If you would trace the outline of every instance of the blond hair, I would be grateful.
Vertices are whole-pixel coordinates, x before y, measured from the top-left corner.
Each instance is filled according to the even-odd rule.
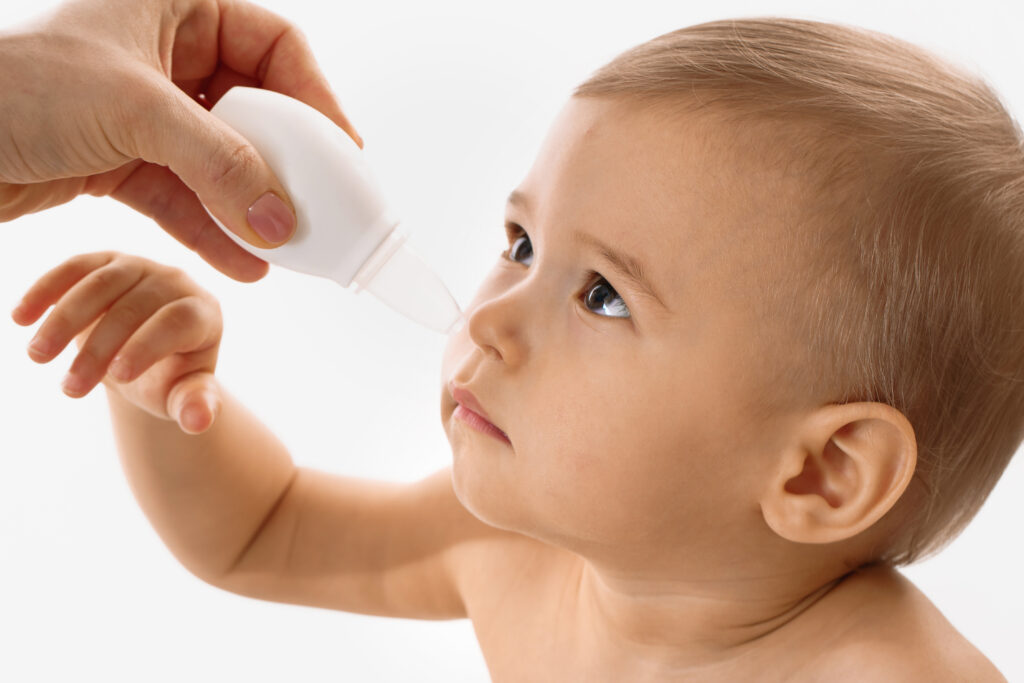
[[[620,54],[575,89],[573,96],[600,96],[674,103],[686,109],[723,111],[734,122],[764,122],[784,128],[811,123],[804,133],[783,138],[814,179],[808,201],[817,207],[814,229],[801,239],[806,266],[798,291],[776,292],[774,314],[788,322],[812,363],[779,368],[793,397],[827,402],[878,401],[899,409],[912,424],[918,443],[918,461],[912,485],[893,511],[902,521],[871,560],[901,566],[937,552],[958,534],[979,509],[1024,438],[1024,162],[1021,129],[982,79],[953,67],[911,44],[869,30],[802,20],[763,18],[711,22],[667,33]]]

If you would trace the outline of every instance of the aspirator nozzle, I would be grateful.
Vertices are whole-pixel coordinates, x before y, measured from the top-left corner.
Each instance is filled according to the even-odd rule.
[[[407,236],[395,229],[368,259],[353,278],[354,292],[364,289],[399,313],[429,328],[445,334],[451,334],[465,321],[456,301],[442,281],[405,242]]]

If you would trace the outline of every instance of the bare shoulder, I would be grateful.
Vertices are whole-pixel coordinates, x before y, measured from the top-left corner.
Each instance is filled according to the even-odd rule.
[[[923,645],[919,644],[878,640],[861,642],[840,648],[826,658],[830,681],[871,681],[896,683],[926,681],[933,683],[961,683],[968,680],[974,683],[1008,683],[1006,679],[992,663],[957,632],[946,647],[936,644]]]
[[[382,482],[300,468],[291,486],[229,570],[208,582],[230,592],[261,599],[380,616],[420,619],[474,618],[499,596],[508,594],[510,586],[529,584],[538,573],[521,572],[521,568],[536,566],[534,549],[542,545],[517,533],[492,527],[471,514],[455,496],[449,467],[413,483]]]
[[[836,607],[848,607],[850,616],[841,633],[818,662],[818,670],[829,669],[831,681],[905,681],[1006,683],[1006,679],[990,661],[952,625],[931,601],[908,579],[893,568],[877,567],[858,572],[845,581],[844,594],[836,596]]]

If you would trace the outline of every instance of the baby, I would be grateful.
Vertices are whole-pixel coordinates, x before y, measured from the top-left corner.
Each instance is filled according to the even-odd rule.
[[[213,586],[255,598],[401,618],[471,619],[494,681],[1000,681],[1005,679],[896,568],[935,552],[959,532],[980,507],[1024,437],[1024,156],[1019,128],[985,84],[900,41],[871,32],[807,21],[766,19],[712,22],[665,34],[618,56],[576,89],[555,121],[532,168],[507,200],[507,246],[445,347],[440,390],[441,416],[452,450],[452,466],[414,484],[371,482],[296,466],[280,442],[213,378],[222,320],[216,300],[177,270],[114,252],[76,256],[38,280],[13,316],[27,325],[56,305],[37,333],[36,361],[50,360],[74,337],[81,349],[64,388],[73,397],[105,384],[125,473],[144,512],[182,565]]]

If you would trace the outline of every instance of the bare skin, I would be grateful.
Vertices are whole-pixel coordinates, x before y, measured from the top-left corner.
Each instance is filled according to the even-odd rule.
[[[873,413],[874,427],[891,435],[871,445],[879,459],[832,445],[825,458],[808,457],[785,490],[776,485],[787,444],[813,442],[799,435],[817,411],[800,409],[763,423],[744,413],[745,396],[757,395],[765,350],[750,344],[760,322],[746,311],[777,266],[770,259],[789,226],[799,224],[801,181],[764,167],[762,157],[736,155],[729,130],[706,121],[669,125],[650,112],[601,100],[571,100],[564,108],[518,191],[527,201],[510,203],[506,216],[510,246],[467,309],[468,324],[450,339],[442,372],[446,381],[469,387],[510,444],[481,433],[452,417],[454,402],[445,394],[442,415],[452,447],[454,493],[482,521],[568,551],[560,560],[536,560],[535,578],[510,582],[525,594],[505,590],[473,619],[496,680],[528,680],[561,664],[566,668],[551,680],[770,680],[814,680],[824,653],[878,641],[861,626],[926,622],[946,641],[958,641],[976,672],[992,668],[907,581],[884,568],[851,575],[849,562],[870,539],[856,533],[867,521],[827,521],[831,504],[856,498],[840,480],[852,470],[869,480],[875,467],[912,460],[913,435],[895,414]],[[600,259],[568,240],[577,229],[638,256],[668,310],[643,297]],[[772,530],[763,517],[781,498],[831,500],[814,529],[788,519]],[[936,655],[928,642],[916,642],[897,627],[889,634],[923,667]],[[792,543],[778,533],[794,535],[847,534],[851,540],[836,547]],[[602,287],[583,277],[589,268],[601,273],[614,290],[600,307],[586,297]],[[542,666],[531,663],[523,634],[534,634]],[[519,623],[514,640],[504,626],[537,611],[532,628]],[[812,461],[824,471],[818,490],[807,473]],[[850,680],[865,680],[860,662]],[[902,492],[907,480],[887,484]],[[892,495],[877,501],[888,511]]]
[[[273,90],[305,102],[325,114],[362,146],[362,140],[345,116],[301,31],[284,18],[245,0],[70,0],[17,29],[0,28],[0,202],[0,222],[65,203],[82,194],[111,197],[144,214],[223,273],[245,282],[261,279],[267,272],[267,264],[234,244],[210,218],[203,204],[243,240],[269,249],[287,240],[294,229],[294,211],[283,187],[261,156],[242,136],[207,111],[231,88],[238,85]],[[254,219],[268,203],[280,203],[290,216],[287,235],[266,233],[266,223]],[[267,193],[276,198],[258,202]]]
[[[490,578],[479,582],[477,595],[466,595],[475,630],[494,682],[536,680],[641,681],[867,681],[1006,681],[993,665],[949,623],[936,607],[899,572],[882,566],[853,572],[811,596],[784,622],[776,623],[759,638],[719,652],[715,658],[672,665],[650,655],[655,648],[627,648],[599,628],[593,611],[585,606],[584,561],[555,548],[506,541],[503,555],[495,543],[489,564]]]
[[[403,618],[471,618],[493,681],[1003,681],[997,670],[897,571],[881,567],[855,571],[894,523],[889,512],[909,487],[917,453],[913,429],[899,412],[881,404],[800,405],[757,419],[750,405],[765,391],[766,361],[785,363],[785,334],[768,335],[758,309],[762,288],[780,274],[787,230],[800,223],[801,179],[774,172],[764,158],[729,144],[731,131],[706,119],[669,124],[656,113],[604,100],[572,99],[560,113],[508,212],[510,244],[466,311],[467,324],[450,337],[442,362],[441,418],[452,449],[452,466],[414,484],[374,482],[296,467],[281,442],[213,377],[222,323],[217,301],[175,270],[122,254],[86,255],[57,268],[30,290],[14,319],[27,325],[56,303],[37,335],[52,343],[44,363],[75,337],[82,351],[72,366],[89,380],[68,395],[81,396],[101,381],[107,391],[121,459],[134,494],[158,533],[182,564],[213,586],[261,599]],[[604,260],[569,239],[578,230],[638,256],[665,307],[643,296]],[[473,428],[457,409],[450,386],[469,389],[507,439]],[[133,369],[120,379],[105,373],[116,353]]]

